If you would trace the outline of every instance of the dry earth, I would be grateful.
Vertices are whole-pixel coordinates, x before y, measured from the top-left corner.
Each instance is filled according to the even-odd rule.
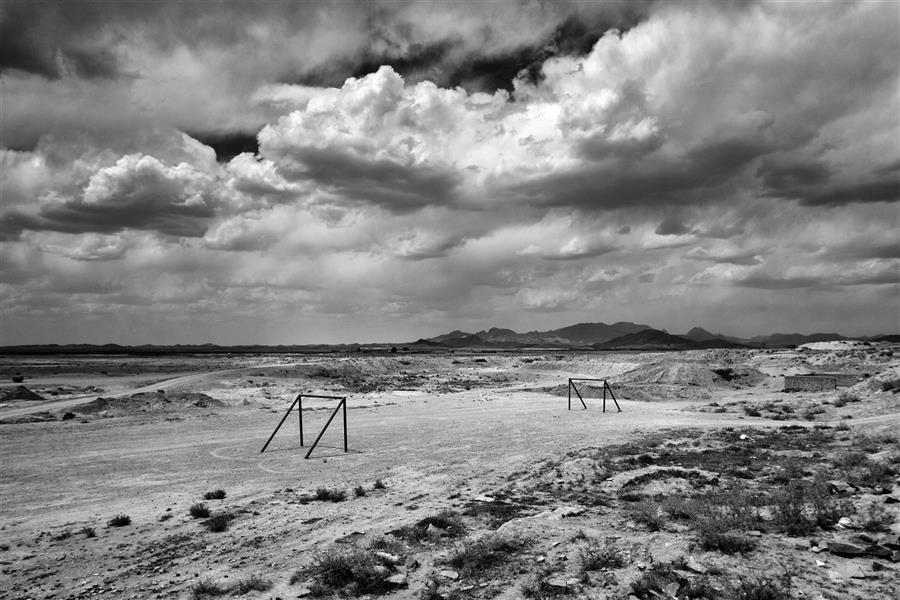
[[[0,385],[0,598],[211,598],[218,594],[270,599],[315,596],[413,598],[896,598],[900,583],[898,447],[900,361],[892,347],[862,344],[788,351],[720,350],[674,353],[532,353],[368,355],[6,358],[1,372],[24,375],[24,382]],[[298,392],[348,396],[349,453],[342,452],[340,418],[333,422],[309,461],[302,456],[329,416],[334,401],[304,401],[305,448],[300,447],[296,417],[289,418],[264,455],[259,450]],[[783,374],[840,370],[860,375],[859,385],[825,392],[783,393]],[[566,410],[568,377],[608,377],[624,412],[601,411],[600,388],[580,385],[590,410]],[[24,385],[45,400],[15,399],[17,385]],[[212,516],[193,518],[188,508],[202,502]],[[225,498],[203,499],[206,492],[222,489]],[[130,517],[122,527],[109,524],[118,514]]]

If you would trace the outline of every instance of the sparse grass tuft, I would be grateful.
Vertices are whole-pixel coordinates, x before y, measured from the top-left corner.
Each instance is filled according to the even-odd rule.
[[[429,525],[441,531],[442,535],[449,537],[458,537],[464,534],[466,529],[459,514],[451,510],[445,510],[436,514],[425,518],[413,524],[404,526],[389,533],[403,540],[418,542],[428,537],[428,529]]]
[[[54,535],[52,539],[58,541],[64,540],[71,537],[72,533],[70,529],[65,529],[58,533],[59,534]]]
[[[494,534],[460,545],[451,556],[447,559],[447,563],[459,571],[462,576],[476,576],[494,568],[505,562],[514,554],[523,548],[524,543],[520,540]]]
[[[377,479],[373,485],[373,489],[379,490],[382,489],[386,489],[387,486],[385,485],[381,479]]]
[[[221,513],[214,515],[202,523],[210,532],[220,532],[224,531],[228,528],[230,521],[234,519],[234,516],[230,513]]]
[[[203,503],[196,503],[190,506],[189,511],[190,516],[195,519],[200,518],[206,518],[210,516],[210,512],[207,506]]]
[[[93,527],[85,526],[80,531],[80,533],[84,535],[85,537],[90,538],[96,537],[96,532],[94,528]]]
[[[252,576],[237,581],[233,587],[233,593],[238,594],[246,594],[252,591],[258,591],[263,592],[268,590],[273,586],[272,582],[258,575],[252,575]]]
[[[665,526],[666,521],[658,503],[645,499],[637,503],[632,509],[630,515],[634,521],[645,526],[651,531],[658,531]]]
[[[326,488],[318,488],[314,495],[314,499],[318,501],[328,501],[337,503],[346,500],[346,492],[342,490]]]
[[[202,600],[209,597],[226,595],[229,590],[211,579],[204,579],[194,584],[191,588],[191,596],[192,600]]]
[[[316,555],[311,565],[302,571],[297,573],[295,577],[310,577],[320,592],[329,593],[339,592],[345,596],[357,596],[367,594],[379,595],[389,589],[390,585],[387,581],[390,571],[377,563],[370,553],[355,548],[350,550],[332,549]]]
[[[130,516],[124,514],[120,514],[115,516],[107,522],[107,525],[111,527],[122,527],[131,524],[131,520]]]
[[[226,492],[221,489],[216,489],[218,490],[209,491],[204,494],[204,500],[220,500],[226,498]]]
[[[740,580],[736,586],[729,589],[727,595],[727,600],[790,600],[792,597],[789,578],[784,578],[779,581],[768,579],[745,578]]]
[[[894,522],[894,518],[890,511],[884,507],[884,505],[875,500],[867,505],[866,509],[860,513],[860,519],[863,529],[870,532],[889,531],[890,525]]]
[[[793,481],[772,493],[772,503],[773,523],[777,530],[795,536],[809,535],[818,527],[827,528],[834,526],[841,517],[853,512],[852,504],[832,496],[827,482],[821,479],[810,481]]]
[[[356,497],[363,497],[366,495],[366,491],[364,487],[362,486],[358,486],[354,488],[354,493]]]
[[[624,556],[620,550],[613,545],[602,546],[595,542],[591,542],[587,547],[580,549],[580,559],[582,571],[592,571],[604,569],[613,569],[622,567],[627,564]]]

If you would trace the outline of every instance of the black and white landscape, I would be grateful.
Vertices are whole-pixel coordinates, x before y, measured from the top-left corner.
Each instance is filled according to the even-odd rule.
[[[0,600],[287,598],[710,600],[890,600],[900,588],[900,7],[897,2],[424,0],[0,0]]]

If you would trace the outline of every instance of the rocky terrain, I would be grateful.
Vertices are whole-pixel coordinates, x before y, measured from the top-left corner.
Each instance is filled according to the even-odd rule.
[[[900,585],[900,367],[891,345],[874,342],[787,350],[718,349],[655,353],[559,352],[274,356],[153,358],[13,357],[2,366],[25,380],[0,387],[0,598],[296,598],[300,597],[471,598],[895,599]],[[299,443],[296,418],[288,420],[264,454],[259,449],[299,392],[347,396],[349,453],[343,453],[340,422],[332,423],[309,461]],[[829,391],[784,393],[782,375],[826,371],[858,374],[856,385]],[[568,377],[606,377],[624,411],[600,411],[600,387],[579,384],[589,410],[565,410]],[[332,411],[333,400],[306,400],[303,407],[306,438],[317,434]]]

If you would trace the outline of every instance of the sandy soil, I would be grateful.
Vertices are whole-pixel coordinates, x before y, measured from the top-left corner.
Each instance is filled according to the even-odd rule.
[[[26,373],[25,384],[48,400],[0,404],[0,598],[204,598],[195,588],[200,581],[235,582],[257,574],[271,585],[267,591],[247,591],[248,598],[295,598],[310,593],[309,581],[290,582],[293,574],[333,544],[362,544],[447,509],[459,510],[508,495],[511,485],[530,490],[570,454],[659,436],[675,441],[688,432],[726,432],[735,428],[852,423],[854,433],[896,432],[900,426],[900,395],[882,389],[882,382],[899,378],[898,363],[882,349],[853,349],[853,355],[832,356],[842,350],[727,351],[645,354],[534,354],[272,357],[189,357],[182,359],[67,359],[7,361],[5,371]],[[562,498],[551,495],[500,524],[466,516],[473,539],[496,530],[525,531],[540,544],[520,558],[532,567],[485,582],[452,575],[441,563],[454,546],[444,539],[404,548],[420,565],[396,569],[404,576],[387,597],[420,598],[432,573],[444,573],[440,597],[523,597],[522,579],[544,567],[549,556],[579,545],[570,538],[578,531],[627,541],[636,549],[629,567],[617,575],[620,587],[639,574],[642,565],[684,554],[726,569],[737,568],[726,558],[690,550],[691,532],[673,531],[664,539],[615,517],[617,508],[595,509],[569,521],[535,516],[564,506]],[[835,575],[822,580],[813,557],[791,539],[767,536],[765,541],[795,561],[800,589],[810,597],[856,589],[851,598],[888,598],[899,569],[888,560],[872,572],[871,559],[828,557]],[[264,455],[259,450],[297,392],[347,395],[350,453],[343,453],[338,419],[327,432],[311,460],[304,460],[295,417],[289,418]],[[871,377],[851,390],[857,400],[840,402],[841,391],[800,394],[781,393],[781,374],[808,371],[829,352],[828,363]],[[601,412],[596,390],[583,390],[589,410],[567,410],[567,377],[609,377],[624,412]],[[187,509],[214,489],[226,489],[226,499],[204,501],[214,513],[228,511],[234,518],[224,533],[206,531]],[[305,401],[304,421],[307,446],[331,414],[332,401]],[[550,594],[577,597],[627,597],[627,592],[593,581]],[[321,487],[351,492],[344,502],[309,502],[306,496]],[[865,564],[865,579],[841,573],[847,562]],[[130,516],[130,525],[113,528],[106,523],[120,513]],[[731,367],[740,377],[723,378],[713,370]],[[378,479],[386,488],[372,489]]]

